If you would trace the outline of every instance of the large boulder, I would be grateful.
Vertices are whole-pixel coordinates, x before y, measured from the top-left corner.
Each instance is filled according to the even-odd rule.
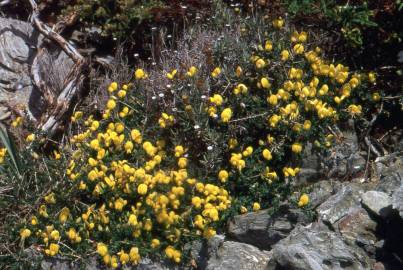
[[[258,211],[236,216],[229,221],[228,226],[228,236],[237,241],[250,244],[262,249],[270,249],[273,244],[286,237],[294,228],[298,224],[306,224],[310,221],[300,209],[291,209],[286,205],[282,205],[275,215],[269,215],[267,210]]]
[[[308,270],[354,269],[371,269],[371,260],[361,249],[355,246],[348,246],[343,240],[341,236],[334,232],[329,230],[324,224],[316,223],[307,227],[299,226],[286,238],[282,240],[273,247],[272,254],[269,264],[269,269]]]
[[[363,190],[364,186],[352,183],[348,183],[343,185],[337,193],[331,196],[323,203],[319,206],[316,210],[320,219],[325,222],[333,226],[337,221],[349,213],[353,209],[360,206],[361,194],[366,191]]]

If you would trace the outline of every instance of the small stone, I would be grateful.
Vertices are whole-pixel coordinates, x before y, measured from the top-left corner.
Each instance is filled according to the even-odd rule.
[[[329,224],[332,225],[340,219],[346,215],[354,208],[358,207],[360,204],[360,196],[362,192],[362,185],[350,183],[347,185],[343,185],[340,189],[336,194],[331,196],[322,204],[316,209],[320,219]]]
[[[394,193],[392,198],[393,208],[399,211],[400,217],[403,218],[403,182],[399,189],[397,189]]]
[[[254,246],[242,243],[229,241],[225,241],[220,246],[215,254],[211,257],[207,263],[206,270],[220,270],[224,269],[229,270],[262,270],[267,269],[267,264],[270,258],[270,252],[266,251],[262,251],[255,247]]]
[[[365,207],[378,216],[382,217],[386,217],[391,214],[392,199],[389,195],[383,192],[375,191],[367,191],[361,196],[362,200],[362,203]]]

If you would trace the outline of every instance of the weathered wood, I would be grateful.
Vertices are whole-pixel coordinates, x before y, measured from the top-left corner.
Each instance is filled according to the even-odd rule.
[[[34,82],[43,94],[45,99],[48,103],[49,107],[46,113],[44,122],[40,125],[40,129],[50,135],[54,133],[60,125],[66,113],[70,107],[72,100],[80,91],[82,82],[84,78],[82,74],[85,64],[85,59],[78,51],[57,32],[54,29],[60,31],[67,25],[63,23],[59,24],[53,29],[48,26],[39,19],[38,6],[34,0],[29,0],[32,8],[31,22],[43,36],[54,42],[71,58],[74,63],[63,83],[62,89],[59,93],[55,93],[50,85],[46,84],[42,76],[38,62],[39,57],[45,52],[43,48],[39,48],[38,52],[32,66],[31,71]]]

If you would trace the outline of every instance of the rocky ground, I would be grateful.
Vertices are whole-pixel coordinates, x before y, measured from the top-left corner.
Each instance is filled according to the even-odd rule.
[[[273,269],[313,269],[403,269],[403,150],[401,146],[393,153],[376,159],[371,169],[366,167],[365,153],[360,154],[356,135],[352,132],[344,132],[344,142],[334,147],[328,156],[323,158],[307,153],[307,160],[312,161],[304,169],[305,173],[300,178],[301,183],[310,183],[310,216],[305,210],[291,206],[289,202],[284,202],[274,214],[269,214],[268,209],[236,216],[228,222],[225,234],[215,236],[207,242],[199,242],[189,243],[187,248],[190,252],[193,264],[198,269],[220,270],[225,269],[248,270]],[[42,261],[42,268],[63,270],[72,269],[79,269],[79,267],[61,259]],[[145,259],[134,269],[184,269],[167,263]],[[100,269],[95,259],[86,264],[85,269]],[[370,180],[364,181],[365,170],[372,170]],[[346,178],[347,175],[359,176]],[[335,176],[329,177],[329,172]]]

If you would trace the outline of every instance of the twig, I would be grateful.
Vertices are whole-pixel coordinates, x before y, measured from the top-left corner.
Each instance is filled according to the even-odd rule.
[[[242,121],[251,119],[260,117],[264,116],[268,114],[266,111],[265,113],[254,115],[248,116],[246,117],[233,120],[230,120],[229,123],[233,123]]]
[[[368,151],[372,151],[377,157],[381,156],[381,155],[377,149],[376,151],[376,149],[371,143],[368,137],[365,137],[364,140],[368,148]]]
[[[401,96],[390,96],[382,97],[382,99],[387,100],[396,99],[403,98],[403,95],[399,95]]]

